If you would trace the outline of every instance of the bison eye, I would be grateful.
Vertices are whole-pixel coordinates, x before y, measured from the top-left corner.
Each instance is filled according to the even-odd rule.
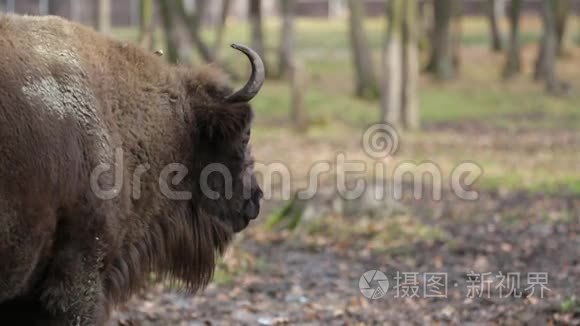
[[[171,94],[169,98],[169,101],[172,103],[177,103],[179,99],[179,96],[175,94]]]

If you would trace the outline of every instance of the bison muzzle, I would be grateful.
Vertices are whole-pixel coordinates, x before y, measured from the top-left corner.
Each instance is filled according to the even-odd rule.
[[[170,65],[157,55],[98,33],[91,29],[56,17],[33,17],[6,15],[0,17],[0,215],[0,310],[3,320],[22,325],[100,325],[106,323],[112,309],[152,282],[168,279],[175,280],[193,292],[202,289],[211,280],[217,258],[222,254],[235,233],[241,231],[259,214],[262,192],[256,181],[249,143],[253,112],[249,102],[259,92],[264,80],[264,65],[256,53],[243,45],[232,45],[250,59],[252,70],[250,81],[236,93],[221,73],[212,67],[197,69],[181,65]],[[173,197],[176,192],[189,196]]]

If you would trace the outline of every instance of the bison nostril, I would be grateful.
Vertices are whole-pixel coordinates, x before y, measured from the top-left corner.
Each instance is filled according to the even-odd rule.
[[[256,219],[259,214],[260,211],[259,204],[256,204],[251,201],[248,201],[245,206],[244,209],[244,215],[249,219]]]
[[[253,200],[257,202],[258,201],[262,199],[263,197],[263,191],[259,188],[254,192],[253,199]]]

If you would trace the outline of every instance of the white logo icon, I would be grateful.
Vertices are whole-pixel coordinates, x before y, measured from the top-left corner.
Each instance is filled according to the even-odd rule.
[[[389,286],[389,282],[386,275],[380,271],[375,270],[371,270],[364,273],[359,280],[359,288],[362,294],[367,298],[372,300],[376,300],[381,298],[385,296],[388,290]]]

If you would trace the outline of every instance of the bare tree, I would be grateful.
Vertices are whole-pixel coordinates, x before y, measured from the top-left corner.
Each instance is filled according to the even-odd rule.
[[[304,102],[306,86],[306,82],[303,65],[294,55],[294,44],[295,40],[294,29],[294,10],[295,0],[280,0],[280,10],[282,17],[282,24],[280,32],[279,62],[278,75],[279,78],[289,77],[289,82],[291,94],[291,102],[290,119],[295,129],[299,131],[304,131],[308,129],[308,116],[305,107]]]
[[[271,66],[268,63],[266,52],[266,47],[264,35],[263,19],[263,15],[262,0],[249,0],[249,16],[251,31],[251,43],[254,50],[261,56],[265,66],[267,67],[266,71],[267,77],[272,77],[271,70],[267,68]]]
[[[458,75],[457,71],[459,70],[461,62],[461,57],[460,53],[463,34],[463,7],[464,3],[460,0],[453,0],[451,6],[451,40],[452,48],[451,52],[455,75]]]
[[[520,73],[521,71],[521,48],[520,25],[520,18],[522,6],[522,0],[512,0],[509,12],[510,30],[509,45],[507,55],[507,59],[503,73],[504,78],[510,78]]]
[[[38,3],[39,16],[40,15],[48,15],[50,10],[49,6],[50,8],[49,0],[39,0]]]
[[[556,6],[555,11],[555,18],[557,41],[557,55],[563,55],[564,51],[564,39],[568,23],[569,12],[571,11],[571,4],[570,0],[556,0],[555,5]]]
[[[185,8],[183,0],[157,0],[161,19],[165,36],[166,46],[168,53],[168,60],[172,62],[185,61],[189,61],[192,56],[191,50],[196,49],[203,61],[209,63],[217,63],[234,79],[240,77],[229,66],[215,57],[215,53],[203,40],[201,36],[201,19],[205,10],[206,0],[197,0],[197,10],[193,13],[189,13]]]
[[[403,33],[404,37],[403,72],[403,103],[402,107],[403,117],[403,125],[408,129],[417,129],[420,127],[419,98],[418,92],[419,86],[420,68],[419,47],[418,2],[418,0],[406,0],[404,27]]]
[[[419,45],[420,53],[426,53],[431,55],[434,35],[434,16],[433,1],[419,1],[418,16],[419,14]],[[426,68],[425,66],[425,70],[429,70],[428,69],[429,62]]]
[[[11,13],[15,13],[16,9],[16,0],[6,0],[5,3],[5,8],[4,8],[7,12]]]
[[[187,31],[188,28],[180,17],[179,13],[181,9],[180,4],[174,0],[157,0],[165,37],[167,53],[167,57],[170,62],[177,63],[182,61],[185,62],[191,61],[193,45],[191,40]]]
[[[175,9],[182,24],[186,26],[189,33],[189,38],[190,38],[202,59],[206,62],[214,62],[216,59],[212,50],[203,40],[201,36],[201,20],[205,13],[207,6],[207,0],[197,0],[196,12],[190,15],[185,8],[183,0],[166,0],[175,2]]]
[[[560,93],[562,86],[556,75],[557,36],[556,22],[557,0],[543,0],[542,6],[543,35],[536,64],[535,77],[536,80],[543,80],[546,84],[547,92],[554,94]]]
[[[61,5],[62,5],[59,1],[49,0],[48,1],[48,14],[51,15],[55,15],[59,13],[61,9]],[[72,17],[72,14],[71,15]]]
[[[359,0],[348,0],[350,12],[350,32],[351,46],[353,54],[354,65],[356,76],[356,95],[360,97],[376,97],[378,88],[377,81],[374,72],[374,67],[371,54],[370,49],[363,25],[364,15],[364,3]]]
[[[282,19],[281,38],[279,52],[279,69],[278,71],[279,77],[284,77],[288,72],[288,70],[293,61],[294,35],[294,0],[280,0]]]
[[[158,2],[160,15],[163,27],[165,42],[166,43],[167,57],[170,62],[175,63],[179,62],[179,55],[178,46],[179,42],[178,37],[175,19],[175,9],[174,7],[175,3],[171,0],[157,0]]]
[[[383,73],[382,78],[381,109],[382,121],[398,126],[401,125],[403,84],[402,76],[403,74],[402,64],[403,48],[403,16],[405,0],[387,0],[387,12],[388,24],[385,43],[384,42],[382,57],[382,67]]]
[[[70,10],[71,20],[78,22],[82,21],[81,20],[81,16],[82,10],[81,2],[78,0],[71,0],[70,5]]]
[[[111,0],[98,0],[98,18],[97,22],[98,30],[104,33],[110,33],[111,29]]]
[[[232,0],[223,0],[222,4],[220,20],[218,23],[216,34],[216,38],[213,45],[213,55],[215,58],[219,58],[219,52],[223,45],[223,41],[228,18],[231,8]]]
[[[418,0],[387,0],[388,12],[388,28],[383,50],[383,54],[382,106],[382,120],[391,124],[409,129],[418,129],[420,124],[418,105],[419,63],[418,45],[419,41],[418,18]]]
[[[292,60],[289,64],[288,70],[290,79],[291,101],[291,106],[290,117],[295,129],[299,131],[304,131],[308,129],[308,116],[304,103],[306,84],[303,67],[294,57]]]
[[[504,16],[505,0],[488,0],[488,18],[490,27],[490,31],[492,38],[491,46],[492,50],[496,52],[500,52],[504,50],[505,45],[505,41],[502,32],[500,23]]]
[[[154,45],[154,30],[155,28],[153,11],[154,13],[154,5],[153,0],[140,0],[140,21],[139,42],[141,46],[147,49],[152,50]]]
[[[265,51],[263,25],[262,0],[249,0],[249,17],[251,26],[252,44],[253,49],[264,58]]]
[[[452,34],[451,25],[454,12],[457,8],[456,0],[438,0],[433,3],[434,15],[434,19],[433,40],[431,57],[426,71],[432,72],[439,80],[447,80],[454,79],[456,74],[454,61],[458,59],[454,57],[455,42]]]

